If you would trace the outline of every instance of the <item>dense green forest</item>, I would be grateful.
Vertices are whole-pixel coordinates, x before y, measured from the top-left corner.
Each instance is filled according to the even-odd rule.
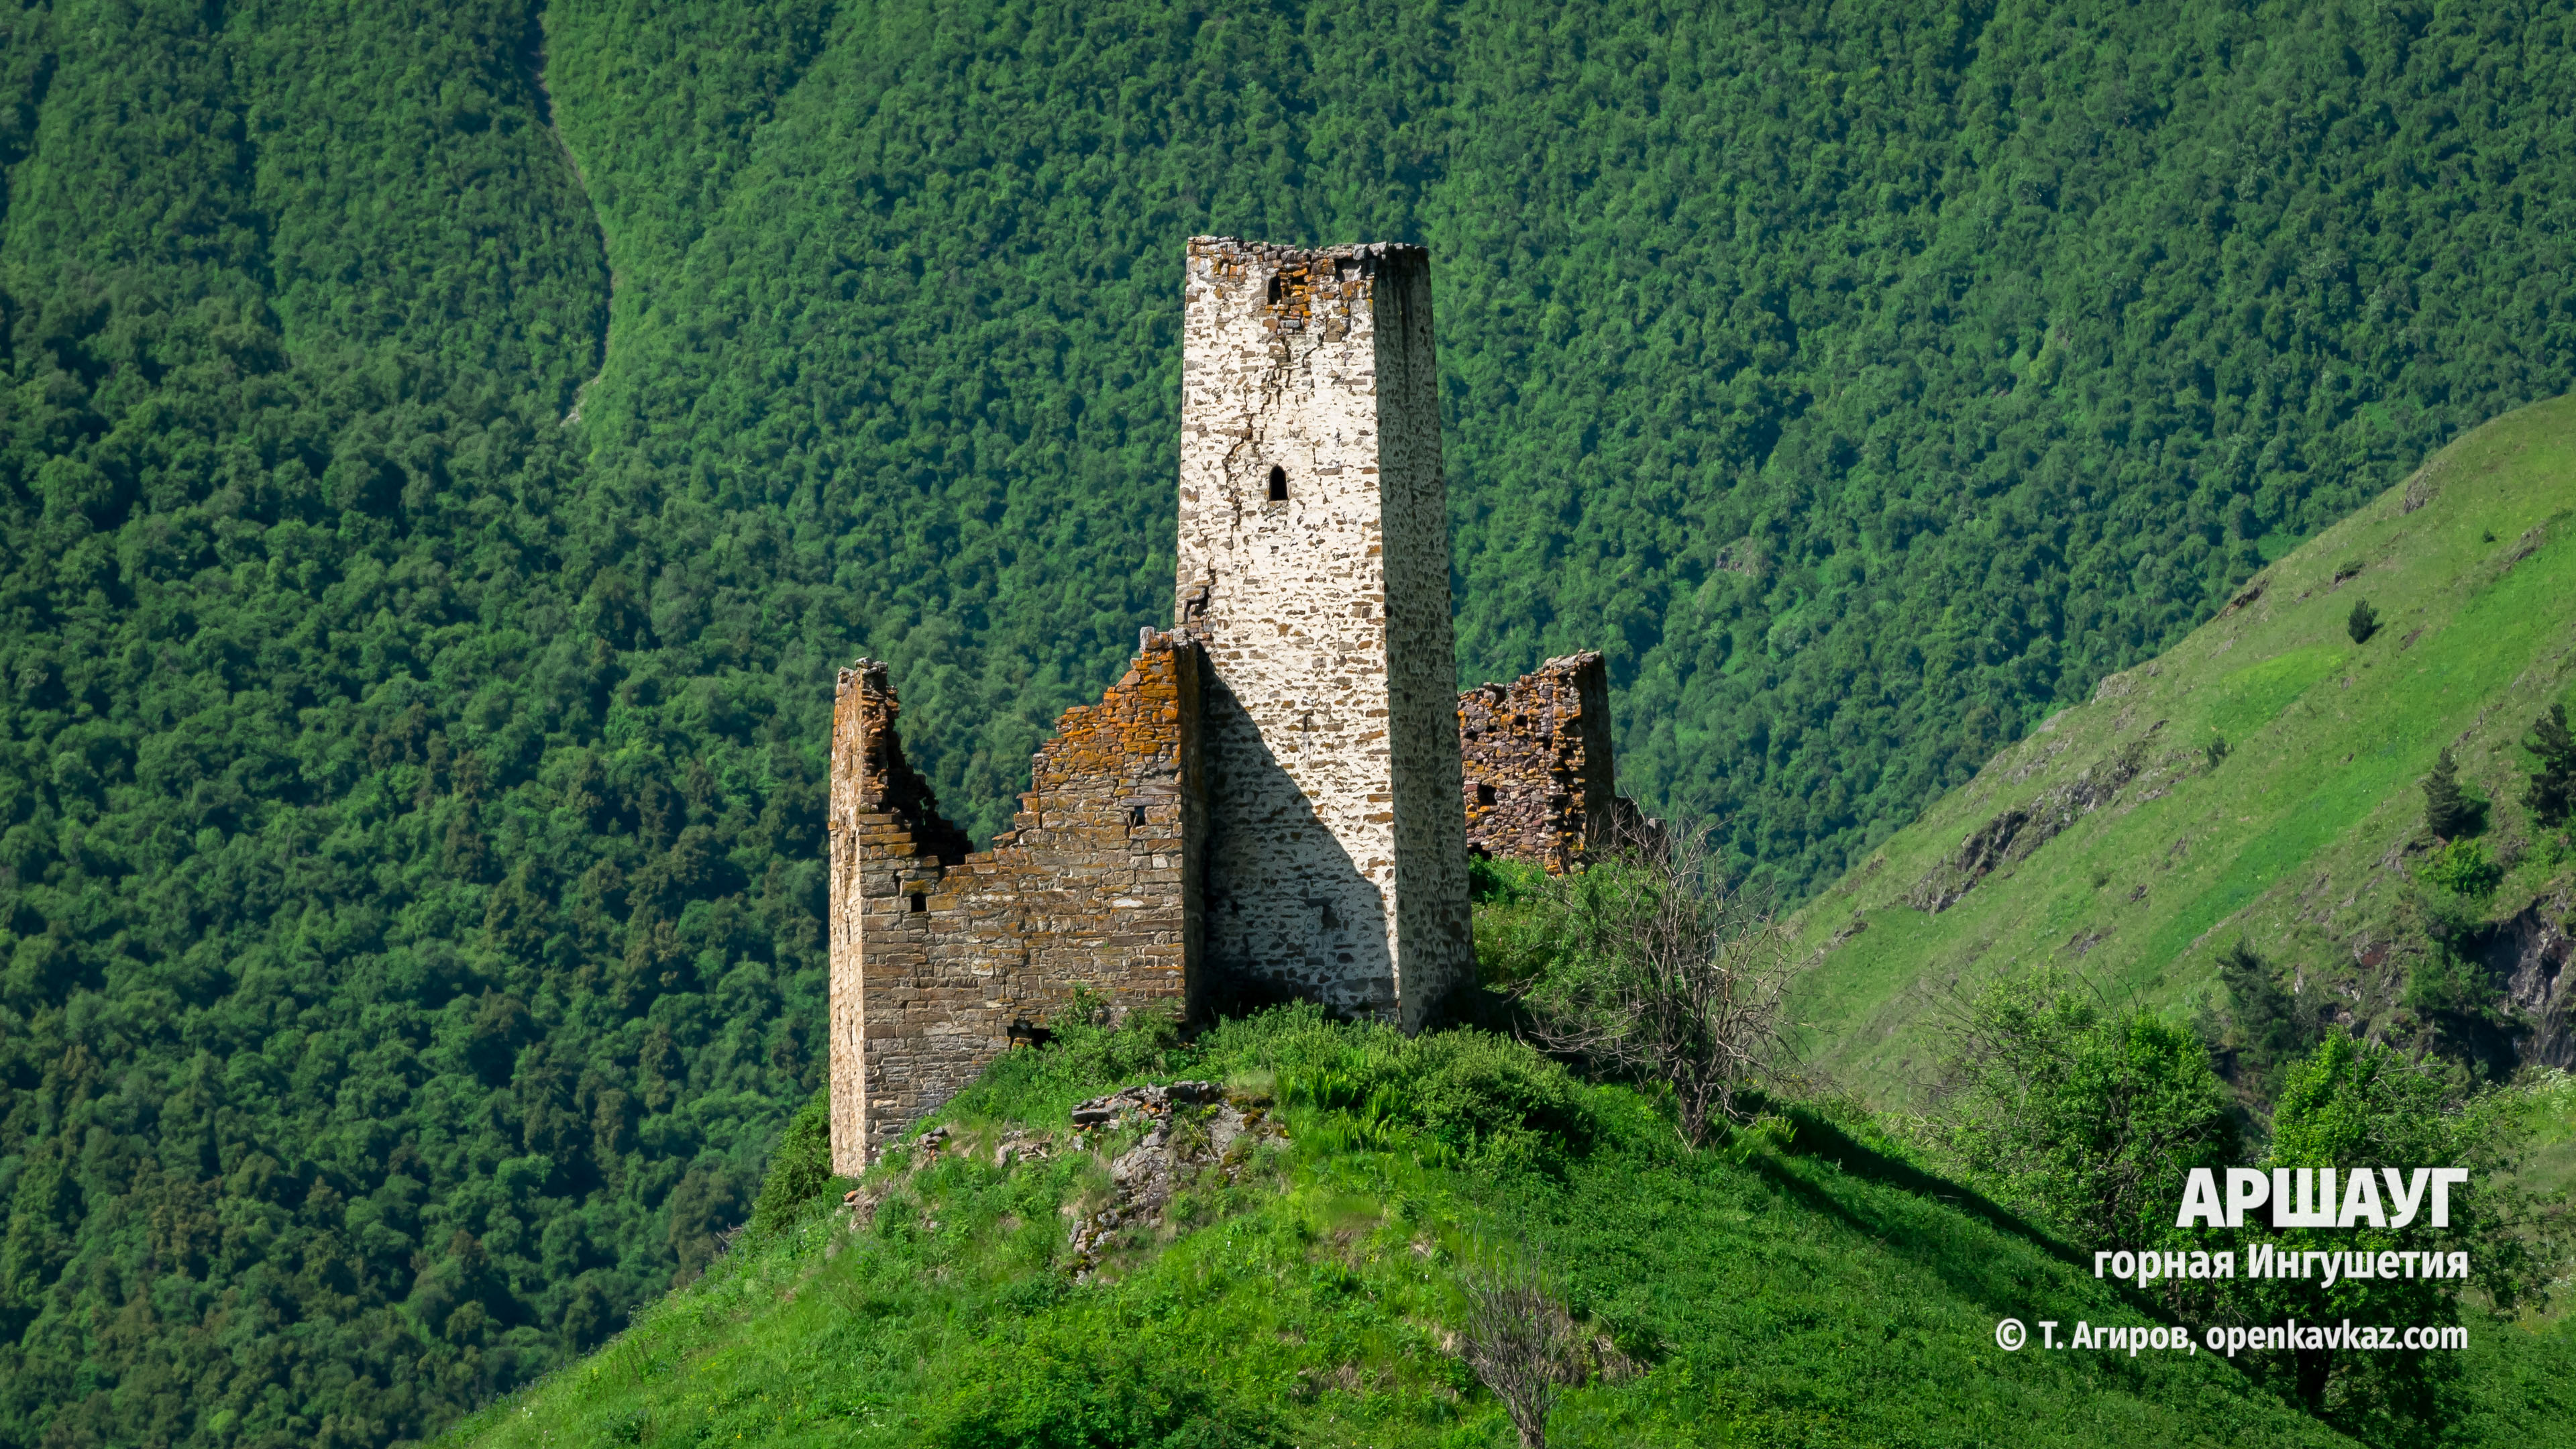
[[[2480,419],[2567,389],[2576,361],[2576,56],[2567,5],[1242,6],[388,5],[10,0],[0,17],[0,1045],[0,1443],[379,1444],[420,1434],[592,1342],[718,1250],[778,1125],[818,1079],[820,762],[831,666],[865,650],[895,663],[912,752],[978,834],[995,827],[1052,717],[1113,677],[1139,624],[1168,620],[1181,237],[1427,241],[1440,317],[1463,678],[1506,676],[1580,645],[1612,655],[1627,788],[1661,809],[1721,816],[1736,866],[1811,890],[2038,718],[2207,617],[2245,575]]]

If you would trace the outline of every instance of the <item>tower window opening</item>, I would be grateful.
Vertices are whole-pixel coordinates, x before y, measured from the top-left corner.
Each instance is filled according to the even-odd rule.
[[[1275,465],[1269,470],[1268,481],[1268,501],[1286,501],[1288,494],[1288,483],[1284,468]]]
[[[1495,788],[1492,784],[1479,782],[1476,786],[1477,804],[1488,807],[1496,802],[1496,793]]]
[[[908,904],[911,912],[919,913],[926,910],[926,893],[915,892],[908,895]]]

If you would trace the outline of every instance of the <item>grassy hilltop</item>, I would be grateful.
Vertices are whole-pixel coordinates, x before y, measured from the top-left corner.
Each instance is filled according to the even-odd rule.
[[[754,1230],[702,1280],[654,1307],[613,1345],[471,1418],[443,1442],[459,1447],[728,1442],[974,1446],[1501,1446],[1515,1442],[1502,1411],[1454,1356],[1461,1266],[1481,1253],[1537,1253],[1561,1284],[1589,1345],[1590,1382],[1569,1392],[1549,1423],[1551,1445],[2333,1445],[2353,1442],[2273,1398],[2214,1355],[2002,1352],[1992,1338],[1999,1317],[2134,1324],[2164,1321],[2074,1263],[2076,1256],[1956,1186],[1922,1175],[1863,1123],[1800,1113],[1708,1152],[1682,1152],[1668,1121],[1627,1088],[1582,1086],[1520,1046],[1470,1031],[1403,1039],[1290,1012],[1228,1025],[1189,1048],[1138,1051],[1097,1035],[1005,1061],[940,1117],[955,1131],[936,1159],[899,1149],[865,1183],[873,1207],[857,1222],[838,1210],[838,1186],[781,1227]],[[1231,1185],[1183,1192],[1164,1224],[1131,1230],[1088,1282],[1070,1278],[1068,1218],[1105,1200],[1108,1160],[1135,1138],[1073,1145],[1066,1110],[1084,1096],[1140,1077],[1219,1077],[1276,1102],[1290,1132]],[[2481,1327],[2479,1367],[2539,1374],[2538,1387],[2498,1396],[2479,1427],[2529,1433],[2562,1405],[2545,1360]],[[1036,1133],[1058,1144],[1055,1158],[996,1166],[995,1146]]]
[[[2090,702],[2060,712],[1894,836],[1802,913],[1803,941],[1816,955],[1799,1007],[1821,1063],[1880,1098],[1897,1101],[1925,1079],[1943,1006],[1988,977],[2055,964],[2089,979],[2109,997],[2169,1005],[2225,1029],[2231,1008],[2214,963],[2241,941],[2314,1020],[2509,1069],[2519,1025],[2502,1017],[2496,999],[2517,920],[2556,923],[2569,913],[2576,868],[2561,831],[2537,824],[2521,800],[2533,757],[2520,747],[2539,715],[2576,695],[2576,400],[2560,399],[2513,412],[2452,443],[2416,474],[2259,573],[2217,617],[2158,658],[2102,681]],[[2426,827],[2423,781],[2447,747],[2469,799],[2484,806],[2446,876]],[[2365,600],[2378,620],[2358,641],[2351,616]]]

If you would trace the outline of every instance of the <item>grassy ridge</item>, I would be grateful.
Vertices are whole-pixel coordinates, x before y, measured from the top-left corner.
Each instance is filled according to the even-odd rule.
[[[1613,1370],[1568,1394],[1551,1423],[1552,1444],[2329,1444],[2347,1441],[2261,1394],[2210,1355],[2004,1354],[1991,1339],[2000,1316],[2137,1324],[2147,1317],[2011,1220],[1818,1117],[1747,1136],[1726,1152],[1681,1153],[1667,1121],[1625,1088],[1581,1088],[1511,1044],[1465,1032],[1413,1042],[1289,1013],[1224,1027],[1194,1048],[1139,1062],[1015,1060],[950,1114],[960,1142],[925,1169],[896,1153],[871,1184],[891,1189],[868,1225],[814,1213],[777,1237],[752,1240],[595,1355],[466,1422],[446,1442],[463,1445],[760,1440],[793,1443],[1495,1445],[1511,1442],[1503,1413],[1445,1351],[1461,1257],[1527,1235]],[[1120,1066],[1278,1083],[1284,1098],[1310,1073],[1357,1073],[1416,1103],[1547,1099],[1563,1130],[1466,1146],[1438,1120],[1290,1107],[1291,1144],[1233,1188],[1185,1197],[1174,1227],[1138,1235],[1099,1282],[1068,1283],[1062,1203],[1098,1201],[1107,1154],[995,1168],[988,1146],[1004,1127],[1059,1128],[1076,1097],[1121,1079]]]
[[[2500,860],[2517,862],[2480,908],[2494,922],[2559,893],[2569,864],[2519,804],[2529,759],[2518,744],[2550,702],[2568,699],[2576,650],[2576,401],[2561,399],[2517,411],[2452,444],[2413,478],[2263,571],[2236,604],[2157,660],[2105,681],[2092,701],[2059,714],[1938,803],[1802,913],[1802,938],[1819,957],[1799,1004],[1825,1064],[1886,1097],[1923,1078],[1937,1002],[1965,981],[2051,962],[2079,969],[2110,993],[2187,1006],[2211,991],[2213,952],[2242,939],[2328,1001],[2330,1016],[2404,1039],[2428,1029],[2403,1003],[2407,971],[2423,959],[2421,904],[2412,894],[2424,800],[2417,783],[2448,746],[2468,787],[2490,802],[2484,840]],[[1906,901],[1986,821],[2048,795],[2129,750],[2143,751],[2144,771],[2111,801],[1934,915]],[[2362,598],[2378,609],[2380,630],[2365,643],[2351,639],[2347,619]],[[2212,766],[2207,746],[2223,738],[2230,751]]]

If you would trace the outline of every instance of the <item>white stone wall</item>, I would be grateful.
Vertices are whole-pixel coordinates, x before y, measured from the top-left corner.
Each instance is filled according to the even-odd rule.
[[[1375,246],[1309,251],[1201,237],[1190,242],[1187,272],[1179,523],[1179,622],[1204,642],[1211,667],[1203,746],[1211,780],[1204,937],[1212,976],[1260,982],[1352,1011],[1418,1026],[1466,967],[1467,913],[1446,546],[1427,260],[1419,247]],[[1285,473],[1287,499],[1270,499],[1271,469]]]
[[[1394,785],[1402,1024],[1412,1030],[1473,972],[1466,846],[1460,787],[1463,765],[1456,696],[1456,663],[1431,290],[1427,254],[1413,249],[1410,259],[1381,273],[1373,292],[1380,405],[1379,449],[1389,697]]]

